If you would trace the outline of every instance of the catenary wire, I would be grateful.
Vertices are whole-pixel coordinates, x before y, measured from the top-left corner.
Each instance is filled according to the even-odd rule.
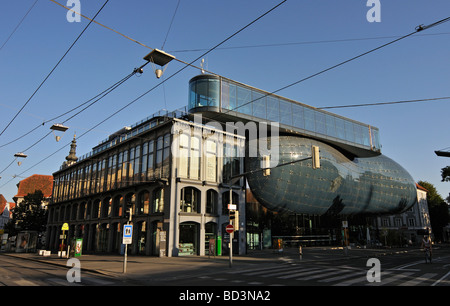
[[[0,133],[0,137],[3,134],[17,117],[31,100],[34,96],[44,84],[54,71],[59,65],[66,56],[88,28],[92,22],[92,21],[88,23],[88,24],[82,31],[57,63],[47,75],[37,88],[20,109],[6,126]],[[93,18],[94,19],[96,18],[98,14],[99,14],[109,1],[110,0],[106,0],[104,4],[102,6],[97,12]]]
[[[28,10],[26,13],[19,22],[8,37],[5,41],[0,47],[0,52],[3,48],[8,42],[20,26],[31,11],[39,0],[36,0]]]
[[[61,117],[66,115],[91,102],[87,107],[84,108],[80,111],[70,117],[63,122],[64,123],[82,112],[100,100],[105,95],[116,88],[130,78],[130,77],[136,73],[134,72],[124,78],[103,91],[92,98],[81,104],[57,116],[45,121],[41,124],[39,124],[35,127],[29,131],[5,144],[1,145],[0,144],[0,148],[4,147],[13,143],[21,139],[35,131],[37,129],[43,126],[47,123],[52,122]],[[93,102],[92,102],[94,99],[97,99]]]
[[[317,109],[324,109],[343,108],[360,107],[369,106],[390,105],[396,104],[411,103],[434,101],[450,99],[450,97],[441,97],[437,98],[420,99],[408,100],[395,101],[385,102],[381,102],[371,103],[361,104],[345,105],[335,106],[317,107]]]
[[[264,95],[260,97],[245,103],[230,110],[228,110],[220,114],[225,114],[247,105],[253,102],[261,99],[267,96],[271,95],[303,82],[310,79],[339,67],[362,57],[369,54],[402,40],[407,38],[417,33],[422,31],[444,23],[450,21],[450,17],[447,17],[431,24],[426,26],[421,25],[416,27],[415,31],[412,32],[382,45],[360,54],[349,59],[327,68],[320,71],[307,77],[303,78]]]
[[[146,95],[182,71],[188,67],[194,62],[211,52],[221,45],[240,33],[276,9],[288,0],[284,0],[279,3],[255,19],[226,38],[220,42],[203,54],[191,62],[187,64],[171,75],[156,85],[133,100],[121,108],[116,111],[112,114],[89,129],[84,133],[77,137],[78,139],[82,137],[91,131],[104,122],[108,120]],[[28,168],[18,175],[21,175],[28,171],[57,153],[72,143],[70,142],[33,165]],[[4,184],[0,188],[4,186],[10,182],[11,180]],[[49,0],[58,4],[60,4],[53,0]]]
[[[167,32],[163,43],[161,49],[164,49],[164,47],[168,37],[170,31],[175,18],[175,16],[177,12],[181,0],[178,0],[178,2],[173,15]]]

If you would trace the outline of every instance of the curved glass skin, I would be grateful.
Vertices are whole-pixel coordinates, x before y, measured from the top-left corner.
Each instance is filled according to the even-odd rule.
[[[256,199],[270,210],[312,214],[347,215],[361,213],[393,214],[408,210],[417,200],[416,187],[415,182],[405,169],[388,157],[381,155],[375,157],[350,159],[335,148],[316,140],[292,136],[279,136],[279,164],[310,157],[312,144],[320,147],[320,169],[313,169],[311,159],[270,169],[270,176],[264,176],[261,170],[248,175],[248,183]],[[247,169],[261,169],[262,156],[246,159]]]

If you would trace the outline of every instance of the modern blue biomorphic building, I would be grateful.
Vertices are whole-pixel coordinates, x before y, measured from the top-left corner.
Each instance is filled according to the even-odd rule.
[[[271,210],[307,214],[349,215],[362,213],[375,214],[391,214],[403,212],[416,203],[417,195],[415,182],[408,172],[397,163],[382,154],[378,128],[325,111],[218,76],[202,74],[191,79],[189,85],[189,112],[193,114],[200,113],[206,121],[213,120],[220,122],[279,122],[279,138],[274,138],[269,132],[263,140],[270,144],[276,140],[278,144],[278,166],[271,165],[270,175],[265,175],[264,171],[254,171],[247,174],[248,184],[255,198],[262,204]],[[250,142],[247,142],[246,171],[262,168],[264,155],[248,156]],[[311,158],[313,146],[318,146],[320,151],[320,168],[313,170]],[[281,165],[290,162],[294,163]]]

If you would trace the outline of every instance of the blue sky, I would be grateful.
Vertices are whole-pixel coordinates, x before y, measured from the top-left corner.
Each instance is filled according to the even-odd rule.
[[[427,25],[450,16],[450,2],[446,0],[381,0],[381,22],[368,22],[366,15],[369,9],[365,0],[330,0],[306,1],[290,0],[204,57],[207,70],[249,85],[269,91],[273,91],[412,32],[421,24]],[[69,144],[74,134],[81,135],[93,126],[159,83],[149,64],[141,76],[134,76],[112,93],[84,112],[66,123],[70,128],[57,143],[52,134],[24,153],[28,155],[19,167],[15,162],[8,167],[17,152],[23,151],[50,131],[51,121],[29,135],[8,145],[4,145],[42,123],[88,100],[124,77],[146,62],[142,59],[150,50],[96,24],[91,25],[24,109],[0,137],[0,177],[0,192],[9,202],[17,192],[16,183],[33,174],[51,174],[59,169],[69,151]],[[419,33],[344,65],[282,91],[278,94],[316,107],[449,97],[450,22]],[[132,0],[126,1],[110,0],[97,17],[97,21],[152,48],[162,48],[184,62],[190,62],[280,2],[267,0],[227,1],[181,0],[171,28],[167,31],[179,0],[154,1]],[[49,0],[39,0],[8,41],[4,44],[35,0],[5,0],[0,3],[0,78],[0,131],[4,128],[29,98],[89,22],[84,18],[79,22],[67,22],[67,10]],[[403,166],[416,181],[425,180],[435,185],[439,193],[445,198],[450,193],[450,183],[441,182],[440,169],[450,164],[450,159],[436,156],[434,150],[450,147],[448,128],[450,100],[366,107],[331,109],[334,113],[378,127],[383,153]],[[110,134],[163,108],[173,110],[187,105],[188,81],[200,71],[190,66],[78,140],[77,156],[85,154]],[[92,18],[103,4],[105,0],[80,0],[82,14]],[[168,77],[184,66],[175,60],[167,66],[164,76]],[[59,152],[42,162],[37,163],[61,148]],[[57,0],[66,6],[67,0]]]

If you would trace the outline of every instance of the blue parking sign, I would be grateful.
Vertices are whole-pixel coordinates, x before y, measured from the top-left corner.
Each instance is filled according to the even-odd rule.
[[[124,225],[123,236],[123,244],[131,244],[132,242],[132,237],[133,225]]]

